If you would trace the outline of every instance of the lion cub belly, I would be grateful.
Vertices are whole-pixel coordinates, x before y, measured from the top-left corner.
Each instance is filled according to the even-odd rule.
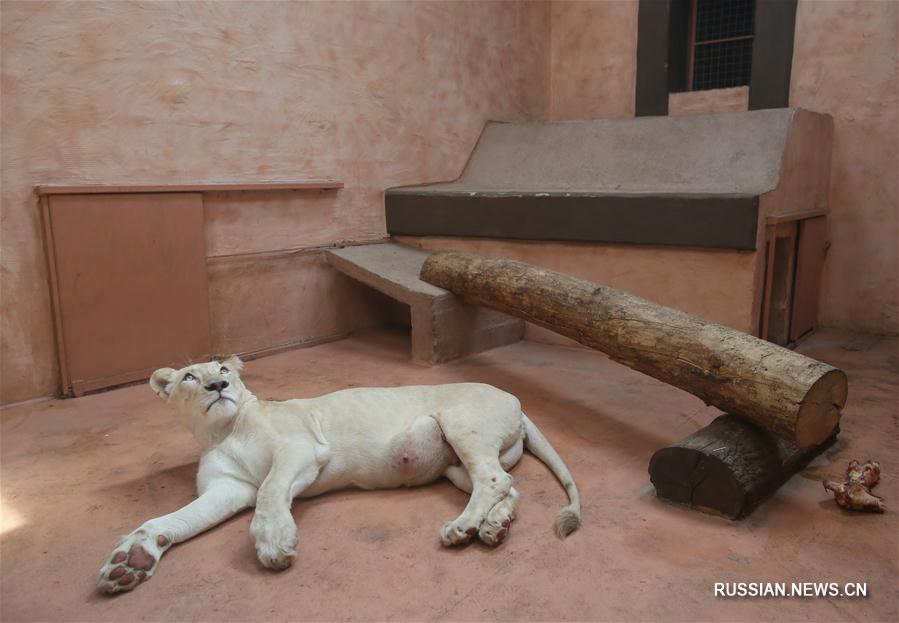
[[[409,428],[395,435],[390,441],[387,458],[391,475],[397,479],[396,485],[413,486],[430,482],[441,476],[449,465],[458,463],[458,459],[450,446],[446,441],[438,423],[432,416],[418,416]]]

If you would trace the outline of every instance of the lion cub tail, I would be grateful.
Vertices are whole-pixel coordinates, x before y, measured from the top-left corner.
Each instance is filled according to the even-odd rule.
[[[525,447],[551,470],[563,486],[569,498],[569,505],[561,509],[557,514],[555,520],[555,532],[559,538],[564,538],[577,529],[581,523],[581,509],[579,493],[572,476],[564,462],[550,443],[527,416],[523,416],[525,432]]]

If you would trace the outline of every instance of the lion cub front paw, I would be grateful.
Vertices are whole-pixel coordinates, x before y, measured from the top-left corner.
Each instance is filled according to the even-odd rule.
[[[147,530],[139,529],[126,537],[117,545],[106,564],[101,569],[97,587],[108,593],[113,593],[132,590],[141,583],[147,580],[154,574],[161,556],[171,544],[170,537],[160,534],[154,538]]]
[[[261,517],[257,514],[252,521],[250,531],[254,539],[258,558],[264,567],[275,570],[282,570],[291,566],[296,554],[296,549],[298,541],[296,527],[290,515],[286,518],[277,519]]]

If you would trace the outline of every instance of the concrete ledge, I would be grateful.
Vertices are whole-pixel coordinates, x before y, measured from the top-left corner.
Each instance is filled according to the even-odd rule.
[[[432,254],[426,251],[392,243],[377,243],[326,250],[326,255],[330,264],[345,274],[405,304],[412,305],[421,302],[453,297],[452,293],[423,281],[418,276],[424,261]]]

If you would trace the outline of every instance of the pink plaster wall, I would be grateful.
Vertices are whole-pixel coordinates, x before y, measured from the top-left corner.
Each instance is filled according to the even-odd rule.
[[[551,79],[549,120],[568,120],[604,117],[633,116],[635,109],[634,101],[636,78],[637,22],[638,0],[552,0]]]
[[[267,352],[317,339],[340,337],[353,330],[386,323],[392,310],[386,297],[333,270],[321,251],[302,251],[271,254],[264,257],[246,256],[209,259],[209,293],[213,352],[220,354]]]
[[[829,234],[832,244],[825,262],[820,313],[824,325],[891,334],[899,333],[899,186],[899,159],[896,152],[899,139],[899,87],[897,63],[899,4],[891,1],[875,2],[799,0],[790,97],[791,104],[831,114],[835,123],[830,192]]]
[[[487,119],[518,120],[542,118],[548,103],[550,5],[544,2],[147,2],[7,2],[2,4],[2,326],[0,404],[56,392],[58,374],[35,183],[92,182],[121,183],[331,177],[342,179],[347,187],[336,193],[224,193],[207,197],[207,251],[212,256],[377,239],[385,235],[381,194],[385,187],[457,176]],[[212,325],[245,332],[232,308],[246,297],[246,280],[229,279],[223,264],[211,273]],[[295,266],[317,293],[341,291],[341,302],[351,296],[336,274],[310,261]],[[339,321],[304,322],[278,318],[274,324],[297,329],[297,340],[340,329]],[[276,346],[262,339],[241,341],[249,347]],[[259,275],[271,274],[266,259],[254,267]]]
[[[749,86],[729,88],[682,92],[669,94],[668,109],[668,115],[673,116],[716,113],[721,112],[736,112],[748,110]]]

